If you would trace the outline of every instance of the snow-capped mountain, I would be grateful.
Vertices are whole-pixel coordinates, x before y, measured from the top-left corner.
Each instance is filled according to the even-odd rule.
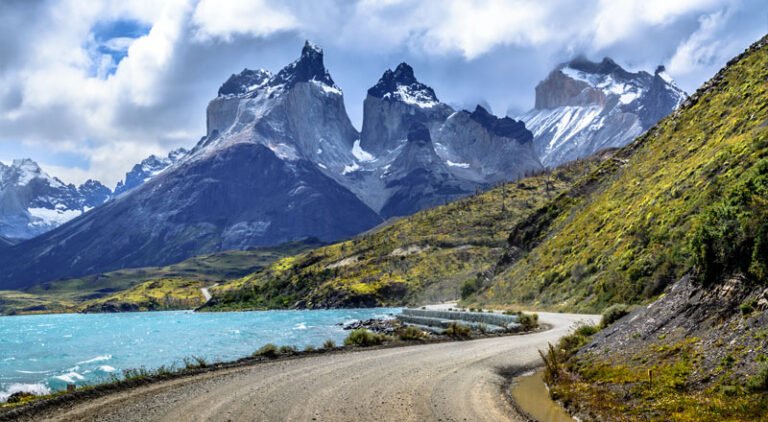
[[[0,286],[16,287],[58,277],[69,277],[121,268],[172,263],[202,253],[275,244],[308,237],[329,241],[351,236],[377,225],[383,220],[351,192],[329,176],[344,177],[344,167],[356,162],[351,150],[358,135],[345,113],[342,94],[324,67],[322,50],[307,42],[299,59],[273,75],[265,71],[247,71],[228,79],[208,108],[208,133],[184,158],[141,185],[119,196],[70,223],[9,249],[10,253],[0,254]]]
[[[12,239],[26,239],[39,235],[60,225],[105,202],[112,192],[98,181],[89,180],[78,187],[71,184],[66,184],[59,179],[44,172],[37,163],[29,159],[19,159],[8,166],[0,163],[0,236]]]
[[[393,216],[401,216],[463,196],[495,183],[541,169],[533,147],[532,134],[521,123],[510,118],[499,119],[481,108],[458,112],[438,100],[433,89],[417,81],[411,67],[404,63],[386,73],[369,91],[365,101],[363,130],[360,134],[352,125],[345,110],[343,93],[324,66],[322,50],[307,41],[298,59],[274,74],[266,70],[245,70],[228,78],[208,106],[206,135],[182,158],[164,160],[154,157],[136,166],[123,185],[128,190],[69,224],[9,249],[11,253],[0,254],[0,287],[16,287],[54,278],[71,277],[129,267],[170,264],[201,253],[270,245],[312,236],[330,242],[358,234]],[[130,189],[129,179],[143,182]]]
[[[536,88],[535,108],[519,117],[534,134],[534,145],[541,161],[545,166],[553,167],[566,162],[591,155],[601,149],[626,145],[680,105],[686,99],[686,94],[676,86],[662,66],[658,67],[653,75],[643,71],[633,73],[627,71],[607,57],[598,63],[580,57],[555,68]]]
[[[378,155],[385,152],[393,151],[404,143],[412,123],[422,124],[433,130],[439,125],[443,123],[454,110],[449,106],[439,101],[432,88],[416,80],[412,67],[405,63],[400,63],[394,71],[390,70],[385,71],[379,81],[369,90],[363,105],[364,113],[361,137],[361,147],[365,150]]]
[[[168,153],[167,157],[159,157],[155,155],[151,155],[134,166],[130,171],[126,173],[124,181],[119,181],[114,190],[114,196],[120,195],[139,186],[176,163],[189,152],[183,148],[179,148]]]
[[[475,112],[462,111],[456,112],[448,105],[440,101],[432,88],[418,81],[411,66],[402,62],[394,70],[387,70],[375,85],[369,89],[364,104],[363,125],[359,143],[353,144],[353,154],[357,161],[349,170],[348,178],[340,180],[383,217],[401,216],[464,196],[502,180],[511,180],[542,168],[537,158],[531,142],[532,135],[522,124],[510,118],[498,119],[479,106]],[[420,162],[419,178],[413,179],[414,173],[403,167],[407,163]],[[422,134],[425,127],[430,137],[413,143],[414,134]]]

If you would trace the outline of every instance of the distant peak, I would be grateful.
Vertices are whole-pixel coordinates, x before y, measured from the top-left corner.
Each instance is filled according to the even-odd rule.
[[[396,100],[422,108],[430,108],[440,103],[432,88],[418,81],[415,76],[413,68],[405,62],[398,64],[394,71],[390,69],[386,70],[376,84],[368,90],[368,95],[373,97],[391,100]]]
[[[324,66],[323,50],[315,44],[309,41],[305,41],[300,58],[282,69],[270,82],[270,86],[284,85],[288,88],[300,82],[318,81],[327,85],[335,87],[335,84],[330,75]]]
[[[249,94],[262,88],[268,86],[274,87],[281,86],[288,89],[300,82],[316,81],[332,87],[337,87],[324,66],[323,57],[323,50],[318,45],[306,40],[299,58],[283,68],[275,75],[265,69],[251,70],[246,68],[241,73],[232,75],[220,88],[218,92],[218,96]]]
[[[631,77],[631,73],[627,71],[619,65],[612,59],[608,57],[604,57],[601,62],[595,62],[590,60],[584,55],[581,54],[567,62],[562,64],[559,68],[568,68],[591,74],[604,75],[612,74],[626,78]]]
[[[302,51],[302,57],[319,55],[322,59],[323,52],[322,48],[316,44],[306,39]]]
[[[404,61],[397,66],[395,70],[392,74],[393,80],[397,83],[403,85],[408,85],[413,84],[418,82],[415,77],[413,68]]]
[[[29,158],[23,158],[19,159],[14,159],[12,163],[12,167],[21,168],[34,171],[40,171],[40,167],[37,162]]]

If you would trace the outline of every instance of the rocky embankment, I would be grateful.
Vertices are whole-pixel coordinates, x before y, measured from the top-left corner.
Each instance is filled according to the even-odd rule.
[[[654,415],[659,421],[678,414],[682,420],[763,420],[768,409],[768,286],[760,286],[739,275],[727,278],[721,285],[706,287],[687,275],[675,284],[656,302],[637,309],[614,324],[596,333],[566,364],[570,371],[553,390],[556,396],[569,405],[571,411],[583,420],[611,420],[617,417]]]

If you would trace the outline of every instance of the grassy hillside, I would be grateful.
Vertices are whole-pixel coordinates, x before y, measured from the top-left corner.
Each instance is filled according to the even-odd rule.
[[[655,301],[595,333],[595,329],[585,326],[550,350],[546,359],[552,394],[586,420],[731,421],[765,420],[768,413],[768,170],[768,36],[733,61],[693,96],[690,102],[616,157],[623,161],[601,165],[601,174],[584,179],[577,189],[561,197],[512,231],[509,249],[495,269],[490,287],[473,299],[480,301],[514,302],[564,309],[598,310],[609,303]]]
[[[477,289],[477,273],[485,270],[501,257],[510,228],[557,195],[571,187],[576,180],[596,167],[601,158],[578,162],[550,173],[503,185],[489,191],[421,212],[350,240],[279,260],[264,270],[213,289],[215,300],[209,310],[281,308],[286,307],[337,307],[391,305],[452,299]]]
[[[109,305],[103,310],[149,310],[190,308],[198,306],[204,302],[200,288],[238,278],[267,266],[279,258],[296,254],[323,245],[319,241],[310,239],[305,241],[290,243],[270,248],[262,248],[245,251],[228,251],[194,257],[179,263],[163,267],[151,267],[120,270],[73,279],[47,282],[23,291],[0,291],[0,313],[72,312],[86,310],[98,311],[104,304]]]
[[[750,241],[743,236],[760,227],[757,223],[763,215],[764,179],[768,149],[768,53],[761,46],[729,66],[698,92],[683,109],[670,116],[579,183],[574,190],[562,195],[513,230],[508,251],[495,270],[491,284],[475,300],[490,303],[519,303],[542,308],[599,311],[611,303],[638,303],[656,296],[670,283],[699,264],[728,254],[723,245],[740,241],[748,250]],[[724,200],[750,207],[753,211],[715,210]],[[721,271],[728,268],[708,268],[698,265],[701,271]],[[696,233],[706,245],[696,244]],[[729,225],[719,230],[710,226]]]

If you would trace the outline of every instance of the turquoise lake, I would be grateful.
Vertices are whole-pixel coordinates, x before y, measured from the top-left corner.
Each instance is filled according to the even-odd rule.
[[[67,383],[82,385],[104,382],[124,369],[144,367],[156,368],[162,365],[181,364],[184,358],[199,356],[209,361],[229,361],[250,355],[264,344],[293,345],[302,348],[309,345],[320,346],[328,338],[340,344],[348,333],[336,324],[355,320],[386,316],[397,313],[400,309],[386,308],[360,309],[203,313],[189,311],[104,314],[71,314],[0,317],[0,403],[15,391],[33,391],[41,394],[66,388]]]

